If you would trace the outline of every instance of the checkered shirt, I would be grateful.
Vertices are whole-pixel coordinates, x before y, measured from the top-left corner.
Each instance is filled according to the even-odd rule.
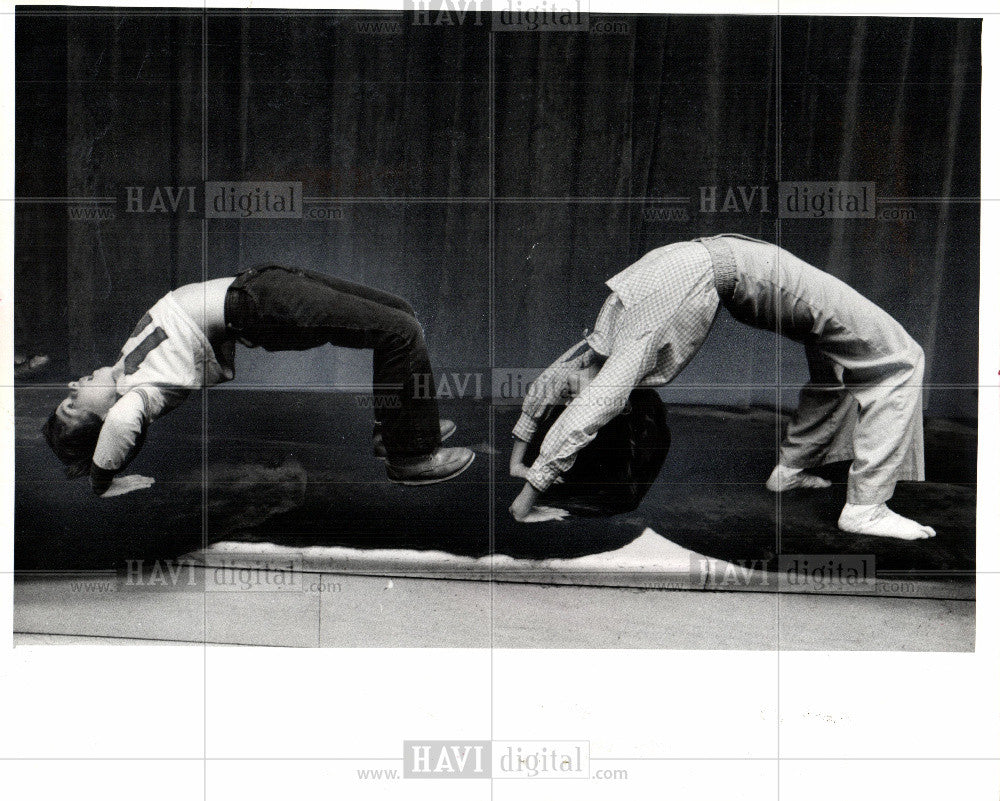
[[[528,475],[528,480],[538,491],[545,491],[559,475],[571,469],[578,452],[594,439],[599,429],[625,409],[631,391],[638,386],[659,386],[668,383],[686,366],[706,339],[720,302],[709,250],[699,242],[684,242],[657,248],[606,282],[612,292],[601,309],[592,334],[558,358],[533,384],[512,435],[528,443],[548,407],[576,395],[546,435],[539,454]],[[600,357],[607,357],[593,381],[577,394],[574,386],[583,371],[600,363]]]

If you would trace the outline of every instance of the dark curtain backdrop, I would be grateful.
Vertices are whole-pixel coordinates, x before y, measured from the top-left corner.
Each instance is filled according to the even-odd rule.
[[[22,348],[53,354],[68,375],[114,359],[123,337],[147,306],[172,287],[265,260],[289,261],[380,286],[410,298],[425,325],[434,358],[442,371],[488,370],[492,365],[542,367],[591,325],[605,292],[601,282],[653,247],[694,236],[733,231],[773,240],[847,281],[899,319],[928,352],[929,412],[947,416],[976,416],[979,205],[941,200],[979,196],[980,22],[948,19],[661,16],[619,17],[617,33],[498,32],[491,41],[488,23],[425,27],[397,14],[398,29],[372,33],[362,14],[146,14],[121,10],[66,15],[44,10],[20,13],[17,22],[17,192],[20,197],[115,197],[115,220],[69,220],[65,203],[19,203],[16,233],[17,337]],[[677,383],[673,399],[732,405],[775,402],[775,384],[794,384],[805,376],[802,352],[720,317],[708,344]],[[331,220],[202,221],[200,195],[196,213],[127,213],[126,186],[197,186],[208,180],[301,180],[305,197],[330,198],[339,216]],[[777,181],[875,181],[879,198],[907,198],[901,219],[779,220],[775,212]],[[242,382],[298,384],[359,380],[366,366],[342,354],[332,373],[328,353],[283,358],[241,354]],[[714,187],[720,207],[727,191],[767,186],[769,206],[761,209],[759,189],[746,208],[714,212],[701,208],[702,187]]]

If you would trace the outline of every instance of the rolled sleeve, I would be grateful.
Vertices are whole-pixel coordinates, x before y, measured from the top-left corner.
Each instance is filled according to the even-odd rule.
[[[530,386],[522,405],[521,414],[512,431],[513,436],[525,442],[530,442],[538,427],[538,422],[552,405],[566,403],[572,396],[571,377],[586,365],[588,357],[592,355],[589,344],[584,340],[577,343],[552,363]]]
[[[534,417],[522,412],[512,431],[512,436],[526,443],[530,442],[538,427],[538,422]]]
[[[531,468],[525,479],[539,492],[544,492],[548,490],[555,481],[561,474],[558,468],[552,463],[545,463],[539,464],[536,460],[536,465]]]

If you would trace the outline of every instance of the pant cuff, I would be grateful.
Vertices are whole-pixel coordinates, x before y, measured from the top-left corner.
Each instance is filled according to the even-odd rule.
[[[894,486],[890,488],[870,489],[851,487],[849,482],[848,488],[846,502],[851,504],[860,505],[872,505],[884,503],[892,497],[894,492]]]
[[[854,455],[852,451],[840,451],[818,455],[811,458],[807,456],[799,455],[786,455],[779,450],[779,463],[787,467],[799,469],[808,469],[839,461],[849,461],[853,459]]]

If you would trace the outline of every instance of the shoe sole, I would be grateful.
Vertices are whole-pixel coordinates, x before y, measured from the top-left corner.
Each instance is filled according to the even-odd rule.
[[[441,442],[448,440],[452,435],[456,433],[457,429],[457,424],[454,428],[446,434],[442,435]],[[387,455],[383,455],[373,454],[375,458],[384,461],[388,459]]]
[[[395,479],[388,476],[388,480],[393,483],[409,486],[421,486],[444,482],[452,479],[458,476],[467,470],[475,460],[475,452],[472,457],[468,462],[455,472],[443,477],[428,479]]]

